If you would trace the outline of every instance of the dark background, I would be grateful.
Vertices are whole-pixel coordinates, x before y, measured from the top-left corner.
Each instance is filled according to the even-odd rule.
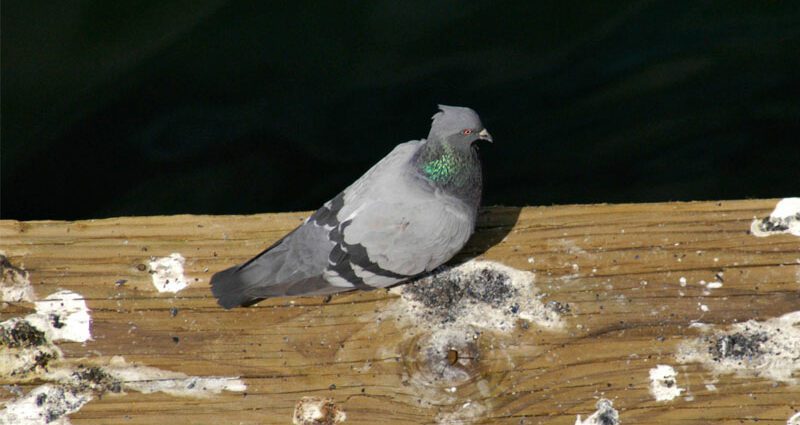
[[[17,219],[71,219],[126,215],[189,213],[245,213],[313,209],[345,187],[399,142],[426,137],[437,102],[476,108],[496,142],[481,146],[486,180],[484,203],[510,205],[719,199],[797,195],[800,172],[800,10],[796,1],[466,1],[263,2],[205,1],[96,1],[72,2],[2,2],[2,217]]]

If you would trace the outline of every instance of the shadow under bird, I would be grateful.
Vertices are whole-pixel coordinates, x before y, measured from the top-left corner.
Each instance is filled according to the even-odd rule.
[[[269,297],[325,295],[357,289],[368,290],[387,287],[432,270],[449,260],[464,246],[474,230],[482,187],[481,165],[475,143],[479,140],[493,141],[476,112],[469,108],[439,105],[440,111],[433,116],[428,138],[400,144],[349,187],[326,203],[297,228],[248,262],[216,273],[211,280],[211,289],[219,304],[226,309],[250,305]]]

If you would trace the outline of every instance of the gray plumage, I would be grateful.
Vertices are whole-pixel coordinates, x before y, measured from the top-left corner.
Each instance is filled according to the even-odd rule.
[[[491,137],[474,111],[468,108],[439,105],[440,111],[434,117],[428,138],[399,145],[355,182],[320,208],[299,227],[246,263],[217,273],[211,279],[212,291],[221,306],[228,308],[252,304],[268,297],[329,294],[356,289],[372,289],[390,286],[436,268],[454,256],[465,244],[473,231],[482,188],[481,168],[474,143],[480,139],[491,141]]]

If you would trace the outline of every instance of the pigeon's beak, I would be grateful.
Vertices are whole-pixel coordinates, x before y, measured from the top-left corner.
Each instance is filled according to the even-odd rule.
[[[479,139],[487,141],[491,143],[493,142],[492,136],[490,134],[485,128],[478,133]]]

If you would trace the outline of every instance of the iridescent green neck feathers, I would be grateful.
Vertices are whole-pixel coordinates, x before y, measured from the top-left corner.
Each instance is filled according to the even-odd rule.
[[[481,179],[480,163],[473,147],[467,145],[463,146],[454,145],[446,141],[438,140],[429,140],[421,148],[414,160],[417,169],[420,174],[435,185],[451,192],[468,193],[475,190],[480,191]]]
[[[451,153],[444,153],[437,158],[429,160],[422,165],[422,170],[429,179],[436,182],[443,182],[451,179],[458,170],[459,164]]]

